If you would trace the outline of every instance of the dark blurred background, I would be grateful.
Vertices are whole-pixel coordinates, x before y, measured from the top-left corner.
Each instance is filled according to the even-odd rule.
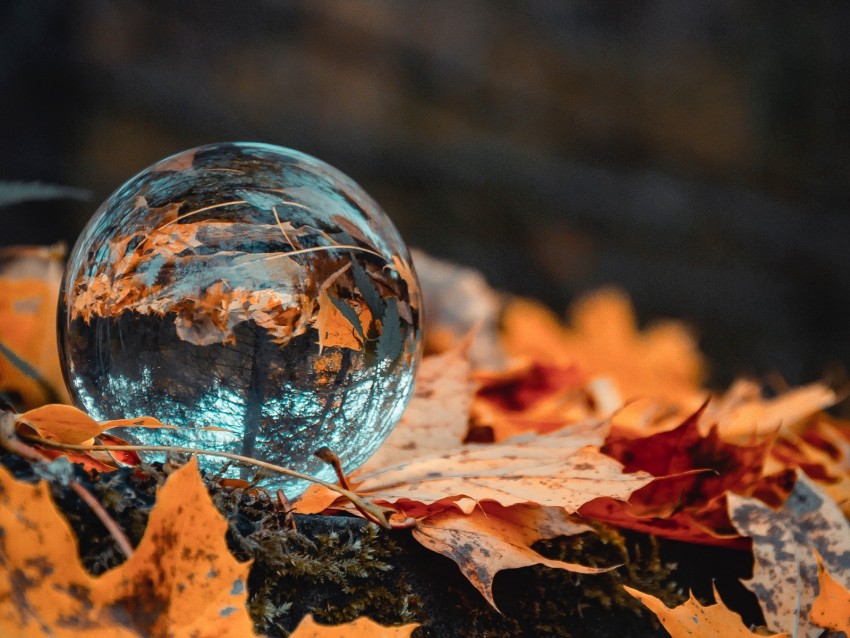
[[[231,2],[4,0],[0,7],[0,180],[42,180],[89,189],[91,202],[57,201],[0,209],[1,243],[72,241],[98,203],[126,179],[159,158],[198,144],[230,140],[266,141],[303,150],[334,164],[363,185],[386,208],[410,244],[482,270],[494,285],[541,299],[560,311],[577,293],[611,282],[631,292],[643,321],[659,316],[681,317],[693,324],[714,364],[712,383],[725,384],[734,374],[778,372],[793,384],[820,378],[829,367],[850,363],[850,37],[850,3],[654,0],[559,2],[552,0]]]

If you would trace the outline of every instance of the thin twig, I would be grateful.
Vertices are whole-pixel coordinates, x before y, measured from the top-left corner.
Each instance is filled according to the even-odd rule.
[[[56,449],[84,451],[130,451],[167,452],[214,456],[229,459],[236,462],[263,468],[285,475],[319,484],[343,496],[352,502],[361,512],[368,513],[373,521],[387,529],[393,528],[386,515],[394,510],[374,504],[351,491],[329,482],[283,467],[252,458],[232,453],[185,447],[166,446],[118,445],[112,446],[68,444],[26,435],[24,439],[30,442]]]
[[[70,479],[69,486],[89,507],[109,532],[127,558],[131,557],[134,550],[126,535],[118,524],[103,507],[95,497],[81,484],[75,479]],[[8,413],[4,413],[1,418],[0,425],[0,446],[5,448],[21,457],[38,464],[47,464],[50,460],[38,451],[22,443],[14,431],[14,418]]]
[[[85,502],[113,537],[119,547],[128,559],[133,555],[134,550],[129,540],[117,523],[109,514],[91,492],[78,482],[72,479],[69,484],[71,489]]]

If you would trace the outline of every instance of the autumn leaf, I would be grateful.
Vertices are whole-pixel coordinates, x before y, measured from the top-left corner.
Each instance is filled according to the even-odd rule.
[[[49,404],[26,412],[16,417],[17,422],[31,426],[40,437],[57,441],[62,443],[79,444],[89,440],[103,432],[106,428],[79,409],[69,405]]]
[[[747,381],[738,381],[718,400],[713,402],[704,415],[705,425],[716,424],[722,437],[727,440],[752,440],[766,434],[771,435],[782,429],[792,429],[803,423],[806,418],[835,404],[837,398],[834,391],[822,384],[816,383],[787,390],[775,398],[765,399],[757,385]]]
[[[497,572],[538,564],[585,574],[599,573],[608,570],[546,558],[532,549],[531,545],[539,540],[593,531],[591,527],[573,522],[562,508],[533,505],[515,505],[508,508],[485,502],[467,514],[454,508],[446,509],[417,522],[413,529],[413,536],[424,546],[453,560],[467,579],[476,587],[493,607],[498,609],[491,590]]]
[[[158,493],[142,542],[128,561],[97,578],[87,573],[80,562],[76,541],[66,521],[55,509],[46,482],[31,485],[17,481],[0,466],[0,538],[8,539],[0,545],[0,635],[66,638],[149,637],[238,637],[255,635],[245,607],[248,565],[238,563],[228,552],[224,538],[227,524],[215,508],[198,473],[195,459],[174,473]]]
[[[707,435],[700,434],[700,423],[709,404],[705,404],[701,409],[689,417],[677,428],[637,439],[622,435],[613,428],[601,450],[623,463],[626,471],[645,470],[657,477],[665,477],[700,470],[707,471],[694,474],[691,489],[680,497],[691,507],[700,506],[727,491],[746,493],[762,476],[764,467],[771,445],[770,439],[748,445],[737,445],[726,441],[720,436],[717,426],[712,426]]]
[[[527,503],[561,507],[573,512],[583,504],[601,495],[626,500],[633,491],[649,483],[653,477],[643,472],[624,474],[620,463],[598,451],[596,447],[606,428],[605,422],[589,421],[549,434],[518,437],[500,444],[468,446],[456,452],[415,459],[408,463],[361,478],[354,488],[360,494],[374,501],[390,503],[405,500],[428,504],[445,499],[454,500],[464,497],[479,501],[493,501],[504,506]]]
[[[356,472],[355,477],[398,465],[413,458],[458,449],[466,436],[472,399],[477,384],[472,375],[472,367],[468,352],[468,344],[463,344],[445,353],[424,357],[416,373],[413,395],[397,426],[374,455]]]
[[[850,591],[829,574],[823,563],[821,556],[815,551],[818,567],[818,579],[819,585],[818,594],[811,608],[811,620],[818,626],[837,631],[850,635]]]
[[[302,620],[290,636],[290,638],[409,638],[414,630],[418,627],[419,623],[413,623],[397,627],[387,627],[379,624],[365,617],[359,618],[349,623],[331,626],[318,624],[313,619],[312,615],[307,614]]]
[[[372,320],[372,316],[367,306],[358,304],[356,308],[347,301],[338,298],[325,289],[320,296],[318,302],[319,308],[314,325],[319,335],[319,344],[322,349],[334,346],[348,348],[354,350],[362,350],[366,339],[364,325],[367,329]]]
[[[850,585],[850,526],[838,506],[799,470],[797,482],[785,504],[778,510],[774,510],[757,499],[728,495],[729,514],[735,526],[741,534],[752,538],[755,563],[753,579],[743,583],[759,598],[769,627],[773,629],[795,629],[794,634],[806,638],[816,638],[824,631],[813,622],[812,609],[818,590],[818,565],[812,547],[822,556],[824,565],[843,587]]]
[[[623,500],[653,479],[645,473],[622,474],[622,465],[597,451],[608,427],[604,421],[588,421],[547,435],[530,434],[499,444],[463,447],[459,452],[416,458],[405,464],[364,477],[354,488],[361,495],[379,504],[390,504],[397,512],[394,519],[412,521],[414,537],[426,547],[452,558],[488,601],[495,605],[492,595],[492,579],[500,570],[538,564],[594,574],[598,569],[546,559],[530,548],[536,540],[586,531],[586,526],[578,526],[566,517],[584,503],[603,495]],[[344,499],[332,498],[324,488],[313,487],[295,505],[295,510],[303,513],[337,509],[350,509]]]
[[[67,522],[57,512],[51,498],[48,486],[44,481],[32,485],[16,481],[4,467],[0,466],[0,553],[0,635],[34,638],[43,636],[99,638],[139,636],[136,632],[113,622],[112,611],[102,605],[94,605],[93,593],[98,590],[98,580],[87,573],[78,559],[77,542]]]
[[[96,421],[82,411],[72,406],[61,404],[49,404],[15,416],[16,431],[25,438],[30,435],[59,443],[72,444],[83,444],[96,443],[110,447],[128,445],[127,441],[115,435],[105,433],[109,429],[127,427],[164,428],[174,429],[175,426],[166,425],[152,417],[127,418],[101,422]],[[64,456],[73,462],[81,464],[89,471],[109,472],[121,465],[129,465],[138,466],[141,462],[137,453],[132,451],[76,451],[56,449],[36,444],[40,454],[49,459]]]
[[[699,390],[705,366],[695,340],[682,324],[674,322],[658,324],[642,332],[637,330],[635,314],[627,297],[620,291],[610,289],[596,292],[581,299],[571,307],[571,326],[564,327],[556,316],[541,304],[526,300],[515,300],[508,305],[503,315],[503,342],[509,353],[542,362],[567,367],[575,364],[587,377],[606,376],[613,380],[623,399],[627,401],[637,397],[650,397],[678,403]]]
[[[55,337],[56,312],[63,267],[64,248],[60,246],[47,247],[16,247],[0,250],[0,351],[0,391],[14,393],[20,396],[22,407],[34,407],[49,401],[68,401],[59,361]]]
[[[198,473],[197,460],[194,456],[187,465],[173,473],[157,494],[157,504],[151,512],[145,533],[139,546],[126,563],[102,576],[101,586],[114,601],[121,601],[136,625],[155,636],[166,636],[176,628],[185,636],[253,636],[253,626],[246,609],[249,563],[238,563],[230,553],[225,542],[227,523],[217,511]]]
[[[739,615],[730,610],[723,604],[715,589],[715,597],[719,602],[713,605],[703,606],[691,594],[688,601],[672,609],[668,608],[660,599],[624,585],[625,590],[637,599],[654,613],[672,638],[686,638],[690,637],[709,638],[756,638],[764,635],[755,633],[746,628]],[[787,638],[787,633],[774,634],[769,638]]]
[[[489,428],[495,441],[501,441],[524,432],[547,433],[594,415],[590,399],[584,390],[587,380],[576,366],[565,367],[529,361],[503,372],[480,372],[476,375],[481,385],[475,396],[473,407],[473,419],[476,426]]]
[[[783,430],[771,450],[771,455],[775,465],[794,468],[799,467],[823,489],[842,509],[846,516],[850,517],[850,439],[848,435],[850,431],[846,425],[831,421],[825,414],[816,415],[814,422],[799,433]]]
[[[498,324],[502,303],[502,295],[490,287],[479,271],[453,263],[437,259],[420,250],[413,249],[411,253],[426,304],[423,308],[424,318],[424,339],[426,352],[437,353],[452,349],[474,332],[474,338],[469,350],[473,367],[477,369],[501,369],[505,364],[505,354],[500,343]],[[394,264],[399,272],[404,274],[404,261],[394,257]]]

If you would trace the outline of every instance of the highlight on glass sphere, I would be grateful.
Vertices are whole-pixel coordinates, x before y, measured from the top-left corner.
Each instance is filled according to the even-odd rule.
[[[128,429],[120,434],[145,445],[187,446],[241,454],[334,481],[333,469],[313,455],[323,445],[337,453],[348,473],[374,453],[398,421],[410,395],[420,347],[420,293],[408,251],[389,218],[354,181],[322,161],[291,149],[256,143],[229,143],[199,147],[160,161],[123,184],[96,212],[70,254],[59,302],[60,353],[67,385],[76,405],[98,420],[152,416],[178,429]],[[259,484],[280,487],[292,498],[308,486],[302,481],[272,475]],[[224,470],[222,458],[198,457],[202,468]],[[247,476],[245,468],[230,467],[225,476]]]

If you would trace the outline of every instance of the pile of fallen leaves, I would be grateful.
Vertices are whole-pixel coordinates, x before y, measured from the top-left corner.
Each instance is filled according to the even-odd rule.
[[[828,631],[850,633],[850,425],[826,413],[840,398],[825,384],[769,391],[752,381],[740,381],[716,396],[702,387],[705,364],[688,330],[674,321],[639,331],[629,301],[617,291],[600,291],[577,302],[567,323],[533,301],[504,300],[483,285],[479,275],[418,258],[431,337],[417,377],[415,394],[397,429],[368,463],[336,486],[313,486],[295,504],[242,483],[200,476],[196,459],[176,457],[155,468],[107,430],[115,426],[169,427],[146,417],[99,424],[73,407],[44,403],[57,397],[57,363],[48,346],[58,272],[56,251],[21,250],[0,260],[0,387],[10,406],[0,417],[0,434],[9,454],[44,479],[37,483],[0,466],[0,636],[251,636],[261,626],[251,572],[262,561],[239,562],[225,541],[229,523],[219,510],[221,491],[236,490],[250,502],[265,502],[269,515],[288,528],[307,520],[363,519],[410,536],[423,547],[450,558],[483,599],[495,608],[494,581],[499,572],[535,565],[594,578],[594,574],[624,568],[571,555],[569,561],[542,555],[540,541],[625,531],[700,547],[728,549],[753,561],[752,576],[742,584],[754,594],[763,613],[764,627],[750,627],[718,597],[707,605],[692,596],[673,609],[648,592],[620,585],[620,591],[647,606],[671,636],[819,636]],[[112,541],[127,557],[94,576],[79,559],[79,542],[50,495],[57,484],[69,490],[100,518]],[[102,504],[86,478],[115,475],[160,484],[138,541]],[[418,623],[388,628],[365,618],[330,628],[305,615],[291,636],[406,636],[427,630],[429,618],[414,615]],[[457,296],[463,297],[470,310],[457,313]],[[291,542],[282,528],[279,543]]]

